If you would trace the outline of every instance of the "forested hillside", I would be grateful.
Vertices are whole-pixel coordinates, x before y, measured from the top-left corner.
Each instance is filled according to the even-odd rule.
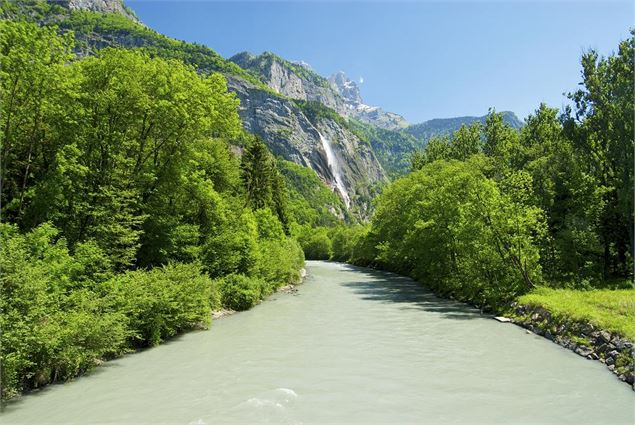
[[[434,136],[448,136],[458,130],[464,125],[471,125],[477,123],[485,124],[487,116],[473,117],[469,115],[464,117],[446,118],[438,118],[429,120],[422,123],[411,125],[405,131],[421,142],[426,142]],[[501,113],[504,122],[513,128],[520,129],[523,124],[513,112],[509,111],[505,111]]]
[[[179,60],[191,65],[200,73],[218,72],[225,76],[229,91],[235,93],[240,101],[238,111],[244,129],[253,134],[259,135],[275,155],[315,170],[323,182],[341,196],[350,198],[352,215],[361,218],[368,218],[371,206],[369,200],[373,195],[373,188],[379,182],[385,181],[384,172],[371,147],[359,140],[356,134],[350,132],[342,117],[335,112],[336,120],[326,116],[309,117],[301,107],[283,93],[277,92],[263,82],[263,75],[242,68],[205,46],[175,40],[160,34],[132,19],[129,14],[95,12],[87,8],[92,2],[83,2],[84,8],[69,8],[69,4],[39,0],[0,0],[0,17],[13,20],[25,20],[43,25],[57,25],[60,33],[73,32],[77,41],[74,50],[80,56],[91,55],[106,47],[120,47],[142,50],[152,57]],[[341,176],[339,186],[343,187],[346,193],[341,193],[333,168],[333,161],[337,162]],[[329,161],[327,149],[333,150],[333,158]]]

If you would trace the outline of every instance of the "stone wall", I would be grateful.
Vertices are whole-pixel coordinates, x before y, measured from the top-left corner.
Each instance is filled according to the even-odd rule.
[[[618,335],[596,327],[593,324],[556,317],[540,306],[528,305],[521,305],[514,302],[512,321],[517,324],[562,346],[571,350],[583,357],[601,362],[621,380],[629,384],[635,389],[634,383],[635,379],[634,369],[635,347],[634,343]]]

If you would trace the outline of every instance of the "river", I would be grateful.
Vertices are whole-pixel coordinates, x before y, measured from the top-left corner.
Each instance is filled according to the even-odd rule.
[[[160,346],[110,362],[73,382],[48,387],[7,404],[0,415],[2,425],[17,424],[184,424],[264,423],[287,424],[335,423],[502,424],[634,424],[634,392],[597,362],[588,360],[513,325],[496,322],[461,304],[438,299],[407,278],[336,263],[307,262],[308,277],[296,294],[277,294],[252,310],[215,321],[210,330],[188,333]]]

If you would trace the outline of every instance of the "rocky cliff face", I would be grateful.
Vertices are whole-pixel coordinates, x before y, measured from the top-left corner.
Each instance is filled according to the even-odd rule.
[[[246,130],[262,137],[273,153],[296,163],[314,169],[325,183],[334,190],[355,213],[360,218],[366,218],[370,212],[369,208],[375,186],[386,181],[386,176],[371,147],[362,141],[348,129],[336,121],[327,117],[309,117],[290,99],[270,93],[240,78],[227,76],[229,89],[236,93],[241,102],[239,112]]]
[[[57,25],[60,31],[74,31],[78,41],[77,54],[89,55],[104,47],[150,47],[157,56],[180,59],[196,67],[201,73],[220,72],[227,78],[229,90],[235,92],[241,102],[240,113],[246,130],[261,136],[272,152],[283,158],[314,169],[322,180],[337,193],[359,218],[368,217],[371,200],[386,181],[386,169],[393,175],[400,175],[407,167],[407,158],[419,145],[415,138],[401,130],[407,123],[401,116],[364,104],[358,85],[343,73],[337,73],[328,80],[314,72],[307,64],[288,61],[272,53],[264,53],[258,56],[247,53],[238,54],[228,61],[208,47],[173,40],[141,25],[121,0],[62,0],[54,2],[64,8],[51,8],[50,16],[42,16],[36,4],[29,0],[14,0],[20,4],[21,16],[36,18],[41,25]],[[98,16],[77,16],[67,19],[78,10],[118,14],[126,19],[108,19],[108,25],[100,25]],[[428,125],[421,128],[424,132],[430,130]],[[1,16],[9,19],[20,18],[15,16]]]
[[[292,99],[318,102],[342,114],[346,112],[347,108],[344,101],[332,87],[327,80],[315,73],[308,64],[290,62],[270,52],[266,52],[257,56],[247,52],[242,52],[230,58],[229,60],[257,75],[265,84],[278,93]]]
[[[331,85],[340,95],[347,103],[353,105],[357,105],[363,103],[361,95],[360,90],[357,84],[348,78],[344,72],[341,71],[337,73],[332,75],[329,79]]]
[[[38,5],[27,0],[19,0],[21,15],[35,17],[41,25],[56,24],[61,32],[73,30],[78,41],[76,53],[81,56],[94,54],[100,49],[108,47],[150,47],[156,55],[168,58],[178,58],[196,67],[201,73],[220,72],[227,78],[229,90],[235,93],[241,102],[239,111],[246,130],[262,137],[272,152],[280,157],[315,170],[322,181],[341,197],[353,215],[363,219],[368,216],[370,203],[375,194],[373,190],[387,179],[369,144],[364,143],[346,126],[346,119],[327,108],[314,115],[309,114],[298,101],[311,99],[317,103],[309,110],[314,112],[317,104],[336,108],[341,106],[341,99],[326,80],[314,73],[305,65],[291,63],[272,54],[256,57],[245,55],[235,59],[253,72],[247,72],[234,63],[226,60],[209,48],[173,40],[129,19],[131,15],[120,0],[68,0],[44,14],[29,13]],[[99,25],[100,13],[118,13],[125,19],[108,19],[108,25]],[[90,16],[76,16],[68,20],[78,10],[97,13]],[[268,81],[270,89],[262,82],[263,78]]]
[[[266,52],[257,56],[243,51],[229,59],[241,67],[258,75],[264,83],[277,92],[292,99],[318,102],[344,116],[353,118],[386,129],[398,129],[405,128],[408,124],[405,119],[397,114],[386,112],[380,108],[364,104],[360,92],[359,86],[342,72],[335,74],[328,80],[314,72],[307,64],[290,62],[270,52]]]
[[[108,13],[118,13],[134,21],[140,22],[132,10],[125,6],[123,0],[47,0],[51,3],[55,3],[66,7],[71,10],[84,10],[93,12]]]

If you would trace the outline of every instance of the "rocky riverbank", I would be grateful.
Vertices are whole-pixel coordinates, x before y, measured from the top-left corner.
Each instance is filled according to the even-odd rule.
[[[590,323],[572,320],[555,316],[542,307],[538,306],[513,303],[512,308],[511,320],[515,323],[564,347],[573,351],[577,354],[590,360],[600,361],[621,380],[632,386],[634,390],[635,375],[634,371],[635,357],[635,343],[615,334],[599,328]]]

